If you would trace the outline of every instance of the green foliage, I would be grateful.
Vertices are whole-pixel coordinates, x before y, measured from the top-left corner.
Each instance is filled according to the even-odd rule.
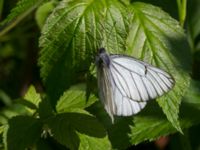
[[[8,150],[12,150],[17,148],[18,150],[22,150],[33,145],[40,136],[42,128],[42,125],[40,121],[34,118],[26,116],[18,116],[9,120],[9,128],[7,132],[7,140],[6,138],[7,145],[6,143],[7,147]]]
[[[125,36],[125,26],[122,14],[126,16],[125,12],[125,8],[119,2],[105,1],[82,1],[84,2],[75,1],[73,2],[61,1],[59,5],[58,5],[49,17],[46,23],[43,28],[42,33],[40,40],[40,45],[42,49],[40,53],[39,64],[41,67],[41,75],[47,87],[47,91],[51,98],[52,104],[55,104],[57,100],[62,93],[64,89],[68,88],[72,84],[78,81],[77,79],[81,80],[85,80],[83,77],[85,72],[87,72],[95,54],[98,46],[103,46],[112,52],[125,50],[124,43],[122,36]],[[109,10],[104,13],[103,10],[106,8]],[[106,43],[105,45],[100,45],[102,44],[99,42]],[[102,31],[105,31],[105,34],[101,34]],[[55,86],[59,86],[59,88],[55,89]],[[116,37],[114,40],[110,37]],[[111,7],[112,4],[116,7]],[[99,40],[105,40],[103,41],[97,41]],[[107,28],[106,30],[103,28]],[[118,13],[114,14],[111,13]],[[66,65],[59,65],[64,64]]]
[[[89,99],[86,99],[86,85],[84,84],[80,84],[72,87],[65,92],[64,93],[60,98],[56,106],[57,113],[58,112],[62,112],[73,111],[73,109],[78,109],[76,108],[83,109],[88,106],[89,106],[93,103],[94,103],[97,98],[93,95],[90,95]]]
[[[54,7],[54,3],[52,2],[47,2],[45,3],[38,8],[36,12],[35,18],[39,27],[42,28],[45,23],[47,17],[53,9]]]
[[[106,130],[96,118],[83,110],[77,111],[77,109],[72,110],[70,107],[70,112],[64,113],[68,111],[68,105],[77,108],[82,108],[84,104],[79,100],[84,100],[83,96],[84,92],[80,91],[84,89],[84,85],[80,85],[72,88],[68,91],[61,97],[61,103],[65,106],[58,107],[58,111],[64,112],[62,113],[55,114],[52,109],[50,104],[45,98],[41,101],[40,97],[42,97],[36,93],[35,89],[32,85],[25,95],[26,101],[35,106],[37,111],[33,113],[26,113],[31,116],[24,116],[20,115],[9,119],[8,124],[9,125],[8,130],[4,130],[5,125],[1,127],[2,130],[5,134],[4,140],[8,150],[11,149],[15,149],[16,146],[20,150],[30,147],[34,147],[34,144],[41,138],[53,137],[57,141],[62,144],[71,149],[82,149],[87,148],[94,147],[98,146],[99,148],[104,147],[111,147],[108,139],[106,136]],[[77,93],[81,94],[75,99],[81,102],[75,103],[66,97]],[[20,102],[28,108],[26,110],[30,112],[30,106],[25,103]],[[66,103],[62,103],[63,99],[69,102]],[[94,142],[95,145],[90,144]],[[15,136],[19,134],[21,136]],[[25,101],[24,99],[20,101]]]
[[[131,27],[127,42],[128,49],[130,54],[138,58],[145,60],[154,65],[162,68],[172,74],[176,82],[175,86],[172,91],[158,99],[158,103],[159,103],[170,122],[181,132],[178,121],[179,106],[181,101],[181,99],[184,94],[186,89],[189,84],[189,78],[188,74],[190,61],[190,55],[188,51],[189,47],[185,38],[183,31],[176,21],[169,16],[160,9],[156,7],[142,3],[135,3],[131,6],[131,10],[133,15],[131,18],[132,27]],[[188,56],[187,64],[181,59]],[[185,43],[185,45],[182,44]]]
[[[46,0],[20,0],[17,4],[17,6],[12,9],[11,12],[5,20],[0,24],[1,26],[5,26],[5,28],[0,32],[0,36],[2,36],[3,35],[14,27],[22,20],[26,17],[34,10],[40,5],[41,5],[42,2]]]
[[[27,92],[24,97],[24,99],[28,101],[29,102],[34,105],[32,108],[33,109],[37,109],[39,104],[41,101],[41,99],[40,94],[37,94],[35,89],[34,86],[30,86]],[[31,111],[30,108],[29,111]]]
[[[145,141],[154,141],[160,137],[175,134],[181,137],[182,142],[187,141],[187,147],[197,149],[199,143],[193,139],[195,146],[191,146],[189,141],[190,137],[197,137],[188,131],[195,125],[199,125],[200,121],[199,117],[200,113],[200,86],[198,73],[200,60],[198,56],[199,48],[199,38],[200,33],[199,20],[200,15],[199,10],[198,0],[194,0],[188,1],[188,10],[187,12],[186,1],[181,1],[177,0],[177,14],[179,22],[169,15],[171,8],[166,1],[161,5],[161,1],[147,0],[150,4],[125,0],[103,0],[99,1],[91,0],[65,0],[55,1],[35,0],[31,1],[27,0],[20,0],[5,19],[0,24],[2,28],[0,32],[0,47],[3,51],[0,54],[0,58],[6,59],[12,55],[9,54],[16,50],[24,47],[16,47],[9,39],[17,34],[22,35],[27,31],[27,37],[36,36],[35,40],[40,33],[39,45],[31,47],[32,41],[27,40],[30,50],[36,49],[40,47],[39,57],[37,61],[40,68],[40,73],[42,84],[39,79],[32,78],[29,82],[25,79],[20,93],[26,93],[23,97],[13,101],[4,88],[0,86],[0,97],[3,104],[3,108],[0,112],[0,132],[4,146],[0,144],[0,148],[4,148],[9,150],[38,149],[91,149],[125,149],[133,145],[139,144]],[[139,114],[128,117],[115,117],[114,125],[98,99],[96,79],[94,67],[94,59],[99,47],[104,47],[109,53],[129,55],[158,67],[170,73],[174,78],[176,83],[172,90],[168,93],[160,97],[155,101],[151,100]],[[21,21],[28,22],[27,25],[34,26],[35,31],[23,30],[21,26],[27,26]],[[30,82],[34,82],[35,86],[31,85],[27,90],[23,90]],[[41,31],[39,31],[33,20],[34,16]],[[178,149],[176,144],[171,143],[171,149]],[[5,62],[0,60],[0,67],[5,66]],[[191,62],[191,55],[195,55],[193,65]],[[31,54],[23,56],[31,60]],[[165,4],[164,11],[159,7]],[[28,65],[36,63],[33,59]],[[191,77],[196,79],[190,83]],[[177,134],[178,131],[186,136]],[[190,17],[185,20],[186,14]],[[36,31],[36,35],[30,34]],[[11,4],[11,3],[4,1],[4,3]],[[181,27],[185,24],[186,28]],[[17,23],[21,23],[18,27]],[[183,33],[187,30],[187,34]]]
[[[90,142],[88,142],[93,140],[96,142],[102,147],[104,146],[104,143],[108,143],[108,139],[103,139],[106,135],[105,129],[103,127],[96,119],[96,118],[87,114],[77,113],[63,113],[52,118],[48,119],[47,123],[49,127],[50,128],[54,138],[62,144],[69,148],[73,150],[75,149],[79,149],[79,143],[81,143],[81,145],[80,150],[84,147],[91,147]],[[97,137],[98,138],[100,139],[98,141]],[[80,135],[80,139],[79,137],[78,135]],[[99,142],[103,141],[103,143]],[[94,142],[92,145],[95,144]],[[80,133],[82,134],[77,134]]]
[[[97,150],[108,149],[112,149],[111,145],[108,139],[108,137],[102,138],[101,139],[94,137],[88,136],[84,134],[80,134],[79,132],[80,143],[79,149],[82,150],[89,150],[93,149]]]
[[[41,101],[41,99],[40,94],[37,93],[35,87],[34,86],[30,86],[27,92],[24,97],[24,99],[28,100],[29,101],[35,105],[37,108],[38,106]]]
[[[200,11],[199,7],[200,3],[198,0],[193,0],[189,2],[188,7],[188,27],[187,25],[188,29],[188,34],[189,32],[188,36],[190,39],[189,41],[193,50],[195,51],[200,49],[199,47],[200,43],[199,45],[199,40],[197,40],[200,33],[200,27],[199,29],[200,24],[199,15],[200,15]]]

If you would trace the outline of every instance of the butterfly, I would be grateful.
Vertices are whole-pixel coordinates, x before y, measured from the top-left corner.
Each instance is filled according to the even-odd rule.
[[[105,109],[111,118],[112,123],[114,119],[113,115],[122,116],[130,116],[139,112],[144,108],[148,100],[154,99],[162,95],[170,90],[174,86],[175,82],[172,76],[166,72],[145,62],[144,62],[132,57],[124,55],[112,54],[111,55],[106,52],[105,48],[100,48],[96,57],[97,76],[99,92],[99,97],[103,104]]]

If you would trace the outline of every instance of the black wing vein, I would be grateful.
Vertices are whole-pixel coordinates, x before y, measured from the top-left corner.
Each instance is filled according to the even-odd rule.
[[[134,78],[131,72],[130,73],[130,74],[132,78],[134,84],[136,88],[139,95],[141,101],[143,101],[142,98],[141,94],[143,93],[140,93],[140,90],[138,88]]]
[[[140,76],[141,76],[139,73],[135,72],[132,70],[120,64],[115,61],[113,62],[115,63],[121,67],[126,69],[127,70]],[[143,65],[143,64],[142,63],[142,65]]]
[[[126,85],[130,96],[131,96],[131,92],[129,87],[126,81],[123,76],[117,68],[113,65],[112,65],[114,70],[121,76],[124,81],[124,82]],[[122,82],[121,84],[120,80],[117,81],[119,81],[121,86],[125,93],[127,93],[125,89],[123,87]],[[118,76],[117,78],[119,79]],[[117,87],[117,84],[116,85]],[[126,96],[127,96],[127,95],[126,94]]]
[[[151,76],[151,78],[152,76],[154,80],[159,86],[162,91],[165,92],[165,91],[162,86],[161,86],[159,82],[158,83],[154,75],[149,71],[149,73]],[[159,93],[159,95],[160,95],[160,94]]]

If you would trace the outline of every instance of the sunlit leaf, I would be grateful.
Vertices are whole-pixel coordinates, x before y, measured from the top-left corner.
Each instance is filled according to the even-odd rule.
[[[69,111],[73,109],[79,108],[82,109],[89,106],[90,105],[95,102],[97,98],[93,95],[90,95],[90,96],[87,101],[86,96],[86,85],[84,84],[78,84],[80,85],[73,86],[65,92],[64,93],[60,98],[56,106],[57,113],[58,112],[64,112]]]
[[[185,35],[182,29],[179,25],[177,21],[172,18],[166,13],[159,8],[154,6],[142,3],[133,3],[130,7],[132,13],[130,30],[128,38],[127,43],[129,54],[137,58],[141,59],[170,73],[174,77],[175,81],[175,85],[171,91],[165,95],[157,99],[159,104],[162,108],[168,119],[173,125],[177,130],[181,131],[181,129],[178,121],[179,107],[182,98],[189,85],[190,78],[188,73],[190,68],[191,60],[189,51],[190,49]],[[183,59],[187,58],[187,62]]]
[[[41,68],[41,75],[47,87],[47,91],[50,96],[53,105],[57,102],[55,102],[63,92],[63,91],[75,82],[85,80],[84,76],[88,71],[91,63],[94,63],[94,58],[98,49],[101,45],[105,47],[111,52],[121,52],[125,51],[125,45],[126,29],[127,29],[125,8],[122,4],[115,0],[107,1],[94,1],[86,0],[82,1],[76,0],[78,1],[61,1],[57,8],[53,12],[48,18],[46,23],[43,28],[42,33],[40,40],[40,46],[42,49],[40,53],[39,64]]]

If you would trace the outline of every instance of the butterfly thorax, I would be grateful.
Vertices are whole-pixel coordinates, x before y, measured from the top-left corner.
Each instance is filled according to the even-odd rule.
[[[110,65],[110,58],[108,54],[106,52],[104,48],[100,48],[97,56],[96,57],[96,65],[99,67],[109,67]]]

